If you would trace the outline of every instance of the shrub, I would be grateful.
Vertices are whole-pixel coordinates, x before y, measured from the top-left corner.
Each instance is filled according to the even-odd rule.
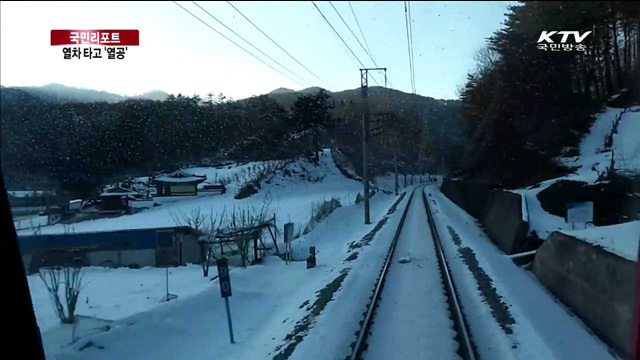
[[[247,198],[259,192],[259,183],[257,184],[252,183],[248,183],[244,185],[243,185],[238,192],[234,197],[236,199],[242,199]]]
[[[251,245],[251,241],[262,232],[262,228],[257,227],[267,222],[267,217],[270,211],[270,206],[271,200],[266,197],[260,207],[249,206],[239,207],[234,206],[226,218],[225,227],[229,234],[231,234],[242,260],[243,268],[249,261],[248,256]]]
[[[311,217],[302,234],[308,234],[316,225],[327,217],[336,209],[342,206],[340,201],[335,198],[331,198],[331,199],[316,203],[312,203],[312,212]]]

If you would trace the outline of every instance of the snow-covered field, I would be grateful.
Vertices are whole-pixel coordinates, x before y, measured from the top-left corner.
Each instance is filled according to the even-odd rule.
[[[190,172],[197,175],[203,175],[207,177],[206,183],[216,184],[221,183],[236,185],[240,183],[254,179],[260,170],[265,167],[278,167],[286,164],[286,161],[257,161],[238,164],[232,164],[216,167],[194,167],[186,169]],[[200,184],[199,187],[201,187],[205,184]]]
[[[231,269],[233,295],[230,299],[236,345],[229,344],[224,303],[220,297],[218,281],[203,277],[199,266],[193,265],[169,269],[169,292],[178,295],[178,299],[163,303],[159,302],[165,294],[165,268],[124,269],[87,268],[77,312],[82,317],[76,333],[76,341],[71,343],[71,325],[59,325],[45,287],[38,275],[28,276],[36,315],[42,332],[46,354],[50,359],[170,359],[181,358],[200,359],[221,358],[236,359],[271,358],[277,354],[296,350],[290,358],[344,358],[348,353],[361,315],[402,211],[387,215],[389,208],[399,198],[379,191],[371,200],[371,225],[364,225],[362,204],[353,204],[357,193],[362,188],[361,183],[347,179],[335,168],[330,153],[325,150],[317,167],[305,161],[296,161],[287,167],[292,173],[305,174],[307,181],[297,176],[276,175],[267,183],[263,183],[260,193],[243,200],[233,200],[233,191],[221,196],[202,196],[170,202],[134,215],[76,223],[72,227],[75,232],[174,225],[171,214],[202,208],[202,212],[217,211],[238,204],[261,205],[266,195],[271,198],[280,229],[284,222],[293,221],[299,229],[309,221],[312,203],[335,197],[344,205],[334,211],[310,232],[293,241],[292,248],[296,259],[305,259],[311,245],[316,247],[318,267],[307,270],[305,261],[296,261],[287,265],[277,256],[266,257],[262,265]],[[349,245],[362,239],[383,217],[387,223],[377,233],[370,245],[358,249],[355,256]],[[54,225],[41,228],[42,233],[64,232],[64,226]],[[336,330],[336,318],[345,323]],[[214,266],[209,277],[217,275]],[[398,210],[407,202],[406,196]]]
[[[166,292],[166,278],[165,269],[148,267],[142,269],[89,267],[84,269],[84,284],[77,307],[77,314],[111,320],[118,320],[142,311],[146,311],[159,305],[159,301]],[[176,294],[181,298],[200,292],[210,285],[209,279],[203,277],[201,268],[197,265],[169,268],[169,290],[171,294]],[[59,320],[56,316],[52,307],[47,290],[38,274],[28,275],[28,280],[37,320],[41,331],[45,332],[59,326]]]
[[[372,198],[372,224],[364,226],[362,204],[350,204],[337,209],[311,231],[292,242],[294,258],[304,259],[310,246],[316,246],[318,267],[307,270],[305,261],[295,261],[289,264],[274,256],[267,257],[261,265],[231,269],[232,296],[230,300],[236,345],[229,342],[224,302],[220,297],[218,281],[203,277],[200,267],[193,265],[169,269],[169,292],[179,295],[175,301],[159,303],[165,292],[165,269],[156,268],[132,269],[86,268],[86,285],[80,296],[78,314],[108,321],[79,332],[77,341],[71,343],[69,326],[60,326],[55,317],[45,289],[37,275],[28,276],[34,304],[48,358],[61,359],[265,359],[269,358],[308,359],[341,359],[347,356],[372,289],[407,200],[406,195],[394,213],[386,214],[397,197],[380,192]],[[544,289],[532,274],[518,267],[491,243],[473,218],[444,197],[433,184],[426,189],[433,207],[435,220],[456,281],[475,342],[482,358],[553,359],[612,359],[608,349]],[[492,286],[514,320],[507,333],[495,319],[491,308],[483,298],[476,280],[458,251],[449,227],[454,230],[462,247],[472,248],[479,265],[493,281]],[[421,235],[419,228],[402,238],[403,244],[397,250],[399,256],[417,259],[412,244],[405,241]],[[372,232],[369,245],[358,247],[352,245],[366,238]],[[415,313],[413,308],[398,309],[397,316]],[[425,319],[415,324],[432,323]],[[214,267],[209,277],[217,275]]]
[[[14,217],[14,225],[16,230],[35,228],[48,225],[48,216],[31,215],[29,216]]]
[[[267,183],[263,183],[259,193],[241,200],[234,199],[238,186],[232,183],[225,194],[221,195],[203,193],[193,197],[170,197],[157,200],[163,205],[149,209],[136,214],[113,218],[88,221],[65,226],[61,224],[41,227],[38,231],[42,234],[49,234],[69,232],[82,232],[127,229],[137,229],[172,226],[176,225],[172,215],[187,214],[199,208],[207,218],[209,213],[219,213],[226,209],[228,211],[234,207],[260,207],[266,199],[271,202],[270,213],[276,213],[277,226],[282,229],[283,224],[290,221],[295,223],[296,230],[305,226],[310,217],[313,203],[336,198],[344,205],[352,204],[355,200],[358,192],[362,192],[362,184],[344,177],[335,166],[330,151],[325,149],[320,158],[320,164],[316,166],[306,160],[298,160],[291,163],[286,168],[291,175],[286,175],[281,170]],[[215,179],[214,171],[222,171],[223,176],[230,176],[229,169],[216,170],[215,168],[206,168],[210,171],[203,173]],[[34,233],[34,229],[20,230],[18,235],[29,235]],[[245,170],[254,164],[241,165]]]
[[[113,270],[89,269],[88,278],[93,278],[80,298],[89,297],[89,304],[84,304],[78,309],[79,314],[100,316],[114,321],[108,330],[82,338],[73,344],[64,343],[47,346],[48,332],[44,332],[44,342],[50,356],[59,359],[260,359],[271,358],[288,346],[298,347],[290,359],[327,358],[344,358],[350,351],[349,347],[365,304],[401,212],[396,211],[371,244],[360,249],[360,256],[352,261],[346,261],[350,242],[360,240],[384,216],[396,197],[379,194],[372,199],[372,225],[364,225],[362,219],[362,205],[351,205],[339,208],[307,235],[293,242],[294,251],[308,251],[309,244],[317,247],[318,267],[306,270],[306,262],[293,262],[287,265],[277,257],[267,257],[262,265],[231,269],[232,296],[230,300],[236,345],[229,344],[224,303],[220,297],[218,280],[209,282],[195,266],[171,269],[170,292],[179,296],[176,301],[157,303],[164,293],[164,269],[149,268],[140,270],[122,269]],[[318,293],[347,272],[347,276],[322,310],[322,317],[314,313]],[[51,305],[40,287],[34,298],[35,306],[43,308],[38,312],[39,320]],[[286,336],[293,333],[307,338],[299,344]],[[37,288],[39,279],[30,277],[30,284]],[[296,333],[302,323],[306,332]],[[337,319],[346,325],[336,328]]]
[[[558,181],[565,180],[580,181],[588,183],[595,183],[600,173],[604,173],[614,157],[616,171],[620,173],[629,173],[638,174],[640,162],[640,106],[630,107],[623,115],[624,108],[607,108],[598,115],[589,132],[583,139],[580,146],[580,156],[559,159],[564,165],[575,168],[574,173],[559,178],[548,180],[529,188],[513,191],[523,195],[525,198],[529,221],[530,232],[535,231],[541,239],[546,239],[552,231],[564,231],[592,243],[602,245],[607,250],[633,260],[637,260],[637,234],[632,240],[628,237],[623,238],[615,234],[622,228],[613,226],[599,228],[591,225],[585,230],[577,231],[572,231],[572,225],[565,222],[564,218],[548,213],[543,209],[537,197],[539,193]],[[617,134],[613,134],[613,143],[610,150],[606,151],[604,147],[606,138],[612,131],[614,120],[622,113]],[[629,225],[623,227],[625,231],[629,229],[637,229],[637,225]]]

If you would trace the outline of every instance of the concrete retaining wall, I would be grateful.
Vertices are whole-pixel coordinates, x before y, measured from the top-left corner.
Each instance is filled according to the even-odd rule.
[[[528,231],[528,222],[523,221],[522,210],[522,195],[502,190],[490,189],[487,185],[469,182],[445,179],[441,188],[442,193],[476,219],[485,227],[487,233],[494,243],[507,254],[512,254],[526,250],[528,243],[527,237]]]
[[[634,291],[636,263],[613,254],[578,239],[559,232],[553,232],[538,250],[534,261],[534,272],[543,284],[564,303],[573,309],[577,315],[605,341],[622,353],[627,354],[630,347],[632,332]]]
[[[480,217],[480,221],[483,223],[490,238],[504,251],[509,254],[513,254],[523,250],[527,244],[528,222],[523,221],[522,210],[522,195],[510,192],[498,190],[489,190],[483,213]]]

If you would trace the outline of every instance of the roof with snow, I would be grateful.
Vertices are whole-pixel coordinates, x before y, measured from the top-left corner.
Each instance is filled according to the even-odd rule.
[[[202,175],[196,175],[190,172],[183,169],[178,169],[170,173],[164,174],[160,174],[152,179],[150,179],[154,182],[165,183],[191,183],[198,184],[206,180],[206,176]]]

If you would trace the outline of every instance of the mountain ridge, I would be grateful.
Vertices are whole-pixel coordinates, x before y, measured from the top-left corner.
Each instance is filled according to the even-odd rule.
[[[42,101],[49,103],[87,102],[103,102],[114,103],[130,99],[164,100],[169,94],[160,90],[153,90],[138,95],[130,96],[126,96],[103,91],[86,88],[74,87],[56,83],[51,83],[41,86],[2,86],[2,90],[9,89],[15,89],[20,90]]]

